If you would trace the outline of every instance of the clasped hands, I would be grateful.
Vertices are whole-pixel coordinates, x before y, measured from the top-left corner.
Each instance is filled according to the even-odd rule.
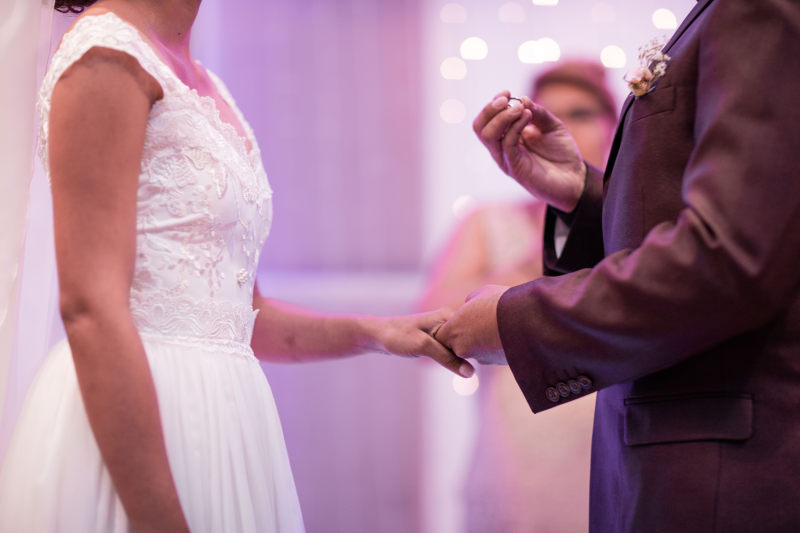
[[[447,309],[407,316],[377,318],[376,348],[386,353],[408,357],[429,357],[449,370],[465,378],[473,375],[475,369],[465,358],[472,358],[483,364],[506,364],[499,336],[496,317],[497,302],[507,287],[493,285],[482,288],[470,294],[466,302],[455,312]]]
[[[379,351],[407,357],[429,357],[452,372],[466,378],[473,376],[474,368],[465,358],[471,358],[482,364],[506,364],[499,336],[496,317],[497,302],[508,287],[492,285],[478,290],[469,295],[466,302],[455,312],[447,309],[407,316],[378,318],[377,334]]]
[[[527,97],[512,98],[508,91],[503,91],[484,107],[473,122],[473,130],[487,149],[499,167],[532,194],[551,205],[566,212],[572,211],[578,203],[585,184],[586,168],[575,142],[560,120]],[[482,364],[506,364],[497,321],[497,304],[508,287],[490,285],[472,292],[456,312],[440,311],[439,321],[429,330],[429,334],[451,352],[459,364],[457,372],[466,377],[472,373],[472,366],[460,358],[471,358]]]
[[[460,308],[450,315],[448,319],[433,328],[430,333],[435,339],[459,357],[473,359],[482,364],[506,364],[506,358],[502,347],[496,315],[498,302],[508,287],[496,285],[488,285],[471,293]]]

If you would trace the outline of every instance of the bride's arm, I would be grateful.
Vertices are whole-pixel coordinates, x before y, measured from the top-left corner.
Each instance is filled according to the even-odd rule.
[[[468,377],[475,371],[468,362],[456,356],[433,339],[429,333],[443,323],[451,313],[445,310],[408,316],[385,317],[351,314],[323,313],[278,300],[261,297],[256,286],[254,293],[254,309],[259,310],[255,324],[252,342],[253,350],[259,358],[266,361],[299,362],[337,358],[372,352],[390,353],[407,357],[428,356],[455,373]]]
[[[52,100],[49,143],[61,311],[73,357],[82,398],[97,444],[127,515],[136,532],[188,531],[167,459],[155,389],[143,346],[129,310],[129,292],[135,260],[137,184],[149,108],[161,95],[161,88],[131,57],[111,50],[94,48],[68,70],[55,87]]]

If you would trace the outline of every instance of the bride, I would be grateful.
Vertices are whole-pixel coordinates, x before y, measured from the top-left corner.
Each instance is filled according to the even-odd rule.
[[[222,82],[189,56],[189,36],[201,0],[56,0],[56,9],[83,13],[64,36],[48,70],[39,95],[41,157],[51,181],[62,316],[68,338],[52,350],[29,392],[0,474],[0,531],[149,532],[236,532],[303,531],[303,523],[273,398],[257,359],[297,361],[375,351],[432,358],[453,371],[468,376],[473,368],[434,341],[429,333],[447,319],[446,312],[392,318],[321,314],[260,296],[254,282],[260,252],[272,219],[272,196],[255,138]]]

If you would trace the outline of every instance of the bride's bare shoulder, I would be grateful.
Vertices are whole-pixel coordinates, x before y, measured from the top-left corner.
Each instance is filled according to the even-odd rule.
[[[151,102],[151,104],[163,97],[163,90],[158,82],[143,66],[138,59],[125,50],[109,48],[99,45],[87,50],[70,64],[58,78],[57,85],[65,78],[70,77],[82,70],[86,71],[85,75],[75,78],[87,84],[96,84],[103,85],[113,82],[114,78],[120,76],[132,76]],[[66,36],[81,21],[91,17],[97,17],[109,14],[114,14],[124,22],[129,23],[118,12],[113,2],[107,2],[99,6],[93,5],[88,8],[76,18],[65,32]]]

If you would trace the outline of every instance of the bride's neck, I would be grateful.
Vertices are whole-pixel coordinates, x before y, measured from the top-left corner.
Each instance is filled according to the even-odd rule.
[[[188,52],[191,29],[197,15],[202,0],[133,0],[152,7],[152,12],[155,16],[152,22],[153,28],[161,42],[174,51],[184,51]]]
[[[149,37],[156,40],[173,54],[179,57],[190,57],[189,49],[191,29],[198,12],[202,0],[107,0],[97,3],[97,7],[107,7],[126,15],[140,22],[140,29],[150,33]]]

